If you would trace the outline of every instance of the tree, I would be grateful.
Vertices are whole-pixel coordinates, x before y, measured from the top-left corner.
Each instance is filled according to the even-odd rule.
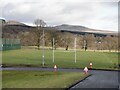
[[[85,51],[88,49],[88,44],[89,46],[88,41],[88,36],[90,35],[84,35],[83,40],[83,47]]]
[[[36,19],[34,23],[36,25],[37,31],[36,29],[37,39],[37,45],[39,51],[40,45],[40,40],[42,32],[43,27],[45,27],[46,23],[42,20],[40,19]]]
[[[65,50],[69,50],[67,49],[71,47],[72,49],[74,46],[74,35],[68,32],[62,32],[59,37],[60,37],[58,42],[57,42],[60,47],[65,47]]]

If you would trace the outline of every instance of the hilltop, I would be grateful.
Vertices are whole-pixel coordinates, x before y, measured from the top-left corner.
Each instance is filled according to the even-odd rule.
[[[78,25],[73,25],[64,24],[60,25],[52,27],[53,28],[54,28],[59,31],[64,32],[70,32],[70,33],[83,35],[88,34],[94,34],[96,36],[102,36],[113,35],[117,35],[117,32],[105,30],[92,29],[87,27]],[[17,32],[24,31],[28,31],[36,27],[26,25],[26,24],[13,20],[10,20],[6,22],[4,20],[3,32],[6,33],[12,33],[13,34]],[[46,29],[49,28],[51,27],[46,27]]]
[[[63,25],[55,26],[55,28],[64,32],[64,31],[76,33],[83,34],[83,35],[87,33],[90,34],[97,34],[105,36],[108,35],[113,35],[117,34],[117,32],[105,30],[101,30],[93,29],[83,26],[78,25],[74,25],[62,24]]]

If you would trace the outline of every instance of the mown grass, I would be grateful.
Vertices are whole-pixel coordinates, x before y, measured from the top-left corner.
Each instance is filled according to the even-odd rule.
[[[93,68],[100,69],[117,69],[118,65],[118,53],[112,52],[101,52],[85,51],[77,51],[77,61],[75,64],[74,59],[74,52],[69,52],[69,51],[67,52],[63,50],[56,50],[55,53],[55,61],[53,64],[52,59],[52,50],[45,50],[45,67],[52,67],[56,64],[58,67],[59,68],[84,68],[85,66],[89,67],[89,63],[92,62],[93,64]],[[25,65],[31,66],[42,67],[42,52],[41,50],[29,49],[22,49],[20,50],[15,50],[7,51],[3,51],[2,56],[2,64],[4,64],[10,66],[27,66]],[[62,51],[64,52],[59,52]]]
[[[67,88],[71,85],[80,80],[86,77],[87,76],[89,75],[87,73],[85,76],[85,74],[77,72],[56,72],[40,71],[2,71],[3,76],[2,79],[2,87],[5,88]]]

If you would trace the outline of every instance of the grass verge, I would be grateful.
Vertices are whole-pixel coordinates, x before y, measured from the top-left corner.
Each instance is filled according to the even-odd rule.
[[[56,72],[40,71],[3,71],[2,73],[3,75],[3,79],[1,80],[3,80],[2,84],[3,88],[67,88],[76,82],[77,82],[82,79],[83,79],[89,75],[90,74],[86,75],[82,73],[74,72]]]

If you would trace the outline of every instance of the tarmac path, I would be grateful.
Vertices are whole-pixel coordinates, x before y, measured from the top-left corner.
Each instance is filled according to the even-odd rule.
[[[80,82],[76,85],[71,88],[70,90],[73,90],[75,88],[107,88],[105,89],[110,88],[114,88],[110,90],[118,89],[119,88],[118,73],[119,72],[113,71],[101,71],[93,70],[89,72],[93,73],[92,74],[92,75],[81,82]]]

